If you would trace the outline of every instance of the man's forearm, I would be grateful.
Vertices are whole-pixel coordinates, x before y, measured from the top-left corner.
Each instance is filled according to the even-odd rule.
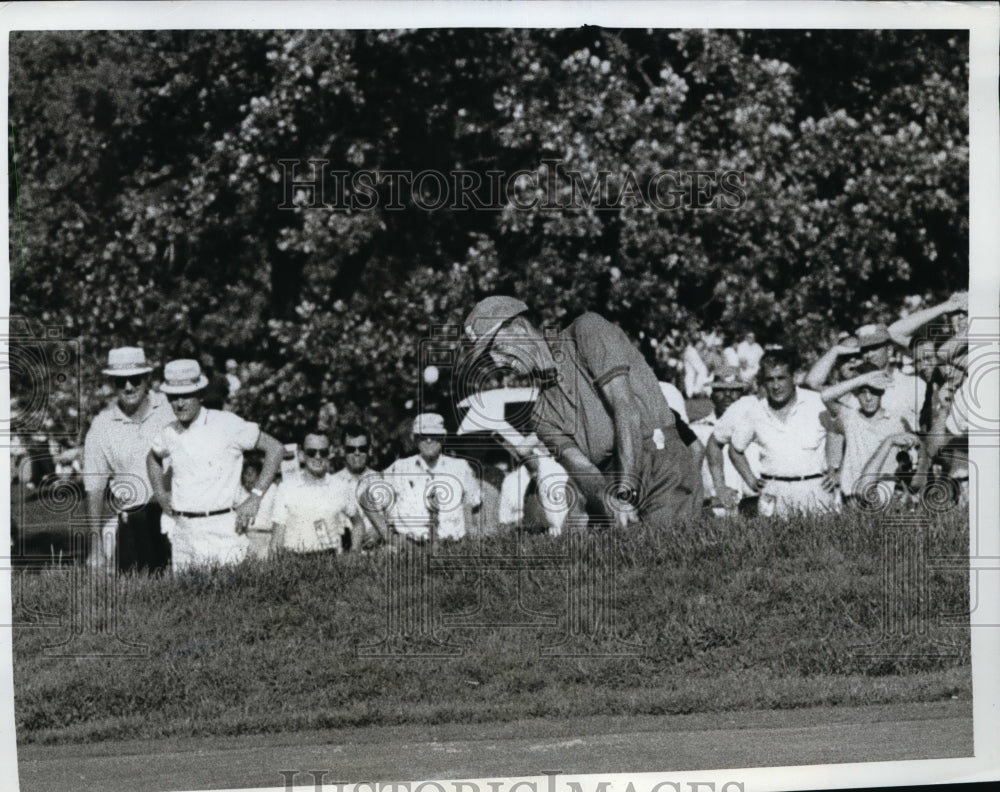
[[[164,511],[169,511],[170,507],[170,494],[166,488],[165,479],[162,462],[151,450],[147,456],[147,471],[152,487],[154,497]]]
[[[726,485],[725,480],[724,466],[723,447],[713,435],[708,440],[706,447],[706,457],[715,492],[720,493]]]
[[[104,542],[102,518],[103,514],[103,495],[105,488],[87,492],[87,507],[89,522],[89,528],[92,532],[90,555],[92,560],[104,558],[106,553]]]
[[[739,451],[731,445],[729,447],[729,457],[737,471],[746,483],[752,490],[757,491],[760,485],[756,476],[753,472],[746,457],[745,453]]]
[[[838,356],[836,348],[832,348],[819,358],[806,375],[804,382],[810,388],[817,391],[821,390],[826,382],[834,366]]]
[[[591,511],[608,516],[613,516],[612,510],[606,498],[609,494],[609,487],[610,481],[597,467],[593,465],[579,449],[572,447],[563,450],[559,457],[559,461],[569,475],[573,483],[583,496]]]
[[[270,486],[279,471],[284,452],[283,446],[274,438],[265,432],[261,432],[256,445],[256,449],[264,451],[265,455],[261,467],[261,471],[253,488],[263,492]]]
[[[950,301],[915,312],[892,323],[887,329],[892,340],[897,344],[905,347],[909,345],[913,337],[923,326],[954,309]]]
[[[103,494],[106,490],[103,488],[99,490],[90,491],[86,492],[88,517],[91,525],[99,525],[103,514]]]

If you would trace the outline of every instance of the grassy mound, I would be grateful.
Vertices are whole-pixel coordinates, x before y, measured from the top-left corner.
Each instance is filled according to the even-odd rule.
[[[620,715],[916,701],[969,696],[968,574],[953,562],[968,555],[968,517],[955,511],[903,523],[879,514],[749,521],[715,520],[667,531],[646,527],[625,535],[505,538],[452,543],[432,555],[422,551],[312,558],[283,557],[162,578],[91,579],[82,567],[15,573],[15,706],[19,740],[45,742],[261,732],[377,724],[478,722],[549,716]]]

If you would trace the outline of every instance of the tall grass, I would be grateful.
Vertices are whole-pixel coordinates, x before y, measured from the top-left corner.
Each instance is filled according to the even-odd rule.
[[[628,534],[578,539],[501,537],[450,544],[434,554],[374,555],[310,558],[286,557],[160,578],[127,575],[102,588],[64,570],[16,573],[14,657],[16,721],[21,742],[241,733],[377,724],[491,721],[540,716],[619,715],[929,700],[970,694],[967,572],[942,569],[936,558],[968,556],[968,521],[963,513],[932,516],[910,531],[909,564],[886,564],[901,551],[885,538],[895,529],[880,515],[740,521],[718,520],[666,531],[645,527]],[[67,637],[71,598],[85,597],[100,615],[56,657],[48,647]],[[434,567],[421,584],[411,581],[394,597],[387,588],[387,572],[405,561]],[[476,559],[518,556],[537,567],[529,570],[474,569]],[[99,658],[87,653],[123,649],[108,633],[116,620],[119,637],[144,646],[137,656]],[[389,624],[417,625],[403,635]],[[374,648],[397,656],[364,656]]]

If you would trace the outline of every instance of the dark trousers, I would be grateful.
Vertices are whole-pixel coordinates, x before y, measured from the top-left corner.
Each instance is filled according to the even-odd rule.
[[[639,473],[642,489],[639,513],[643,521],[650,525],[668,528],[679,520],[690,520],[700,516],[703,496],[701,474],[692,451],[682,442],[674,429],[664,430],[664,449],[657,448],[652,441],[643,442]]]
[[[169,539],[161,532],[160,519],[163,511],[157,502],[151,502],[132,510],[120,512],[118,516],[118,527],[116,543],[117,569],[122,572],[143,571],[153,572],[165,570],[170,562],[171,552]]]

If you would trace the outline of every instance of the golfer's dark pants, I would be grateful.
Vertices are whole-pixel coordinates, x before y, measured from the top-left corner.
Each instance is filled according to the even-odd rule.
[[[166,570],[171,556],[169,539],[162,533],[160,523],[162,510],[158,503],[151,502],[132,510],[120,512],[118,516],[118,527],[116,545],[117,567],[120,572],[146,571],[151,572]]]
[[[682,442],[675,429],[664,430],[663,448],[658,448],[652,440],[644,441],[641,452],[642,456],[639,473],[642,489],[639,513],[642,520],[652,526],[669,527],[680,521],[694,519],[700,515],[703,497],[701,472],[697,467],[694,453]]]

